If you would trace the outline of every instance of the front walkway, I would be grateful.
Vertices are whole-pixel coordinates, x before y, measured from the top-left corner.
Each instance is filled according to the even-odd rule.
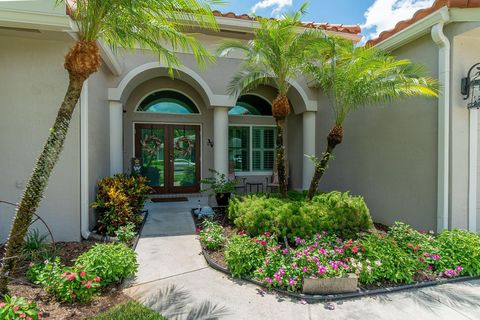
[[[200,245],[195,235],[193,222],[190,213],[190,208],[198,206],[197,199],[189,202],[149,204],[149,215],[136,250],[140,265],[137,277],[125,291],[129,295],[155,308],[166,316],[176,317],[175,309],[180,310],[185,303],[190,308],[204,302],[203,306],[210,310],[215,307],[222,309],[224,314],[220,319],[250,320],[265,319],[388,319],[480,319],[480,281],[446,285],[364,298],[333,303],[334,310],[329,310],[331,306],[324,303],[306,304],[280,295],[264,292],[255,285],[229,277],[208,267],[201,253]]]

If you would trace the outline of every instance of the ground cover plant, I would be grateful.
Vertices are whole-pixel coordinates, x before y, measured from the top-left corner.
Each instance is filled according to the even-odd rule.
[[[89,318],[91,320],[129,320],[133,319],[144,320],[166,320],[166,318],[137,302],[133,301],[130,301],[124,304],[116,306],[104,313],[95,317]]]
[[[302,202],[303,194],[293,193],[290,201],[275,195],[251,195],[235,199],[230,203],[229,214],[231,226],[226,225],[225,219],[216,214],[213,221],[208,222],[208,228],[212,231],[214,224],[223,225],[225,240],[224,245],[208,252],[211,258],[218,263],[225,266],[234,276],[254,279],[261,282],[267,287],[300,292],[305,278],[319,278],[342,277],[349,273],[354,273],[359,277],[360,287],[371,288],[408,284],[418,281],[425,281],[462,276],[480,276],[480,236],[463,230],[444,231],[439,234],[415,230],[405,223],[397,222],[384,232],[371,227],[372,223],[363,199],[343,193],[334,192],[315,196],[311,202]],[[314,220],[321,220],[319,212],[325,214],[329,209],[333,217],[344,215],[349,217],[348,221],[339,220],[339,230],[346,228],[351,230],[339,236],[330,229],[335,220],[328,220],[326,229],[315,229],[324,226]],[[360,228],[351,227],[352,220],[359,221],[369,226],[368,230]],[[312,210],[304,207],[317,202],[322,209]],[[202,233],[201,221],[197,221],[198,232]]]

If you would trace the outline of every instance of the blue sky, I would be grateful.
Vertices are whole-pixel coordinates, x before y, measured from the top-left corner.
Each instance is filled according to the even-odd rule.
[[[305,20],[309,21],[350,24],[358,24],[362,26],[363,34],[368,38],[375,37],[380,32],[392,28],[398,21],[410,18],[418,9],[430,6],[435,0],[310,0],[310,5]],[[303,0],[225,0],[230,3],[226,6],[219,6],[218,9],[224,12],[231,11],[238,13],[249,13],[253,11],[262,16],[280,17],[282,12],[298,8],[303,2]]]

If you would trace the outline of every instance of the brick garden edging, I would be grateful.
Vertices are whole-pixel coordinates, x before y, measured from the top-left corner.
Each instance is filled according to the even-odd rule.
[[[249,278],[241,278],[241,279],[266,289],[275,291],[293,298],[304,300],[308,302],[323,302],[356,298],[374,295],[385,294],[407,290],[429,287],[450,283],[454,283],[473,280],[480,279],[480,276],[461,276],[463,277],[451,278],[446,278],[438,280],[421,282],[415,282],[411,284],[403,285],[399,286],[374,289],[363,289],[359,288],[357,292],[322,295],[311,295],[293,292],[291,292],[277,288],[267,288],[262,282]],[[202,245],[202,253],[206,261],[210,267],[227,275],[234,278],[228,269],[220,265],[212,259],[206,250],[205,251]]]

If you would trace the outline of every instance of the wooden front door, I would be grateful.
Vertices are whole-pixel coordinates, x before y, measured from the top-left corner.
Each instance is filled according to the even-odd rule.
[[[139,158],[142,166],[142,174],[149,179],[150,186],[154,189],[154,193],[188,193],[200,191],[200,172],[201,168],[200,157],[200,126],[196,125],[154,124],[143,124],[135,124],[135,157]]]

